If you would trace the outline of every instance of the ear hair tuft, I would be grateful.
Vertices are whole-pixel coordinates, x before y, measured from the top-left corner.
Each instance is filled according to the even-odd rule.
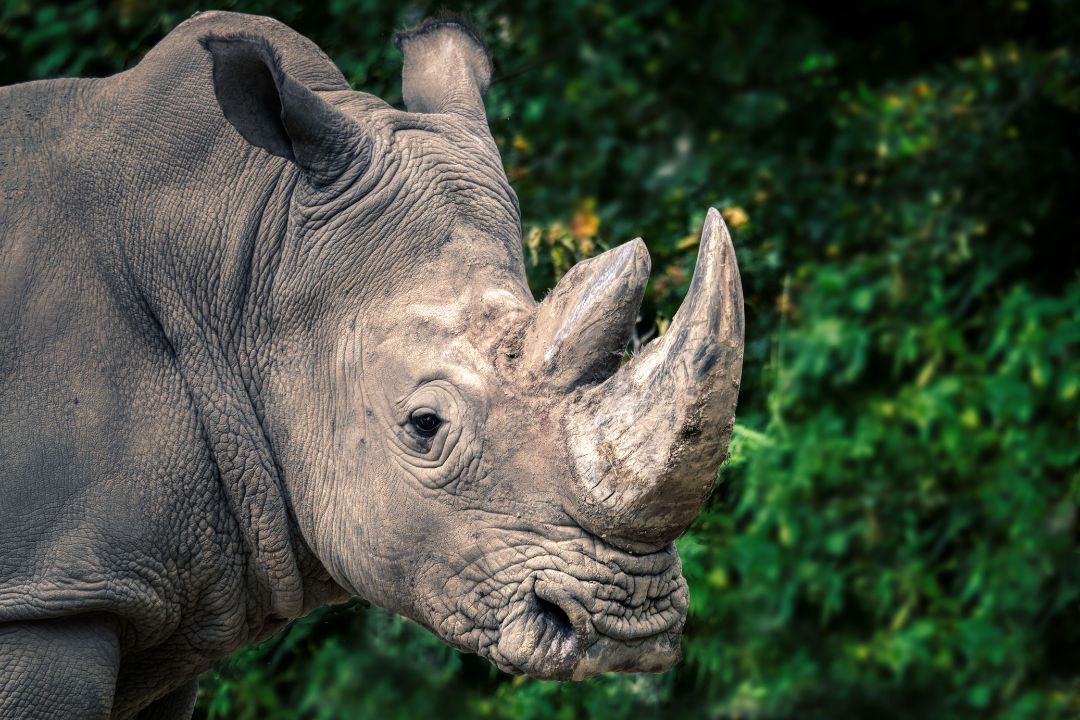
[[[476,28],[475,22],[465,13],[442,9],[439,13],[422,21],[413,27],[395,33],[393,37],[393,44],[399,51],[403,51],[403,44],[407,41],[443,27],[452,26],[462,31],[474,41],[487,59],[489,66],[489,75],[493,68],[490,50],[482,35]]]

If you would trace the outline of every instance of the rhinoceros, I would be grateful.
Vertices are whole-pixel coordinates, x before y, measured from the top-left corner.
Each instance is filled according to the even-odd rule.
[[[464,21],[437,17],[394,37],[403,54],[403,110],[354,90],[318,46],[274,19],[215,11],[196,15],[173,30],[134,67],[113,77],[30,82],[0,91],[0,717],[188,717],[200,674],[217,659],[322,606],[357,596],[417,621],[451,646],[484,656],[506,672],[575,680],[606,671],[662,671],[676,662],[689,594],[673,542],[701,509],[727,451],[741,376],[744,314],[734,247],[718,212],[708,211],[689,293],[666,333],[623,362],[651,267],[640,238],[576,264],[538,305],[526,284],[519,213],[482,105],[493,67],[478,34]]]

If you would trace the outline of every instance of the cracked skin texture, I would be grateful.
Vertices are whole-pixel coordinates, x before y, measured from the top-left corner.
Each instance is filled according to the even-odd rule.
[[[406,113],[352,89],[314,44],[268,18],[216,12],[198,15],[176,28],[133,69],[109,78],[44,81],[0,88],[0,717],[189,717],[199,674],[224,655],[323,605],[357,595],[413,618],[456,647],[484,655],[507,672],[576,679],[604,671],[657,671],[675,662],[688,592],[671,541],[615,547],[574,520],[579,502],[563,428],[577,388],[615,370],[648,269],[643,244],[594,262],[600,296],[625,315],[607,322],[580,276],[569,291],[590,332],[559,331],[578,346],[546,354],[544,370],[527,367],[539,320],[525,280],[517,203],[482,115],[491,65],[471,30],[451,20],[426,24],[398,39],[406,55]]]

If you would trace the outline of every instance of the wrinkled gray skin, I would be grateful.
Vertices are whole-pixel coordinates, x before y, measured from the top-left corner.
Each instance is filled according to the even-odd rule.
[[[349,86],[316,46],[273,20],[210,12],[183,23],[131,70],[106,79],[46,81],[0,88],[0,717],[187,717],[199,674],[219,658],[317,607],[356,595],[415,619],[458,649],[481,653],[507,672],[575,679],[605,671],[660,671],[675,662],[688,594],[672,542],[698,512],[727,446],[741,369],[743,305],[731,242],[715,210],[706,221],[694,284],[670,331],[620,369],[620,361],[648,275],[648,256],[640,239],[576,266],[539,307],[525,284],[517,204],[483,117],[491,64],[470,30],[453,21],[430,22],[396,39],[405,54],[404,113]]]

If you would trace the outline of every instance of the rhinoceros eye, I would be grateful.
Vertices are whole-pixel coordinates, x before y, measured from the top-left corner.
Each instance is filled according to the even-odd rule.
[[[426,437],[431,437],[435,435],[442,422],[438,415],[428,410],[421,410],[413,413],[410,417],[410,421],[413,426],[420,435]]]

